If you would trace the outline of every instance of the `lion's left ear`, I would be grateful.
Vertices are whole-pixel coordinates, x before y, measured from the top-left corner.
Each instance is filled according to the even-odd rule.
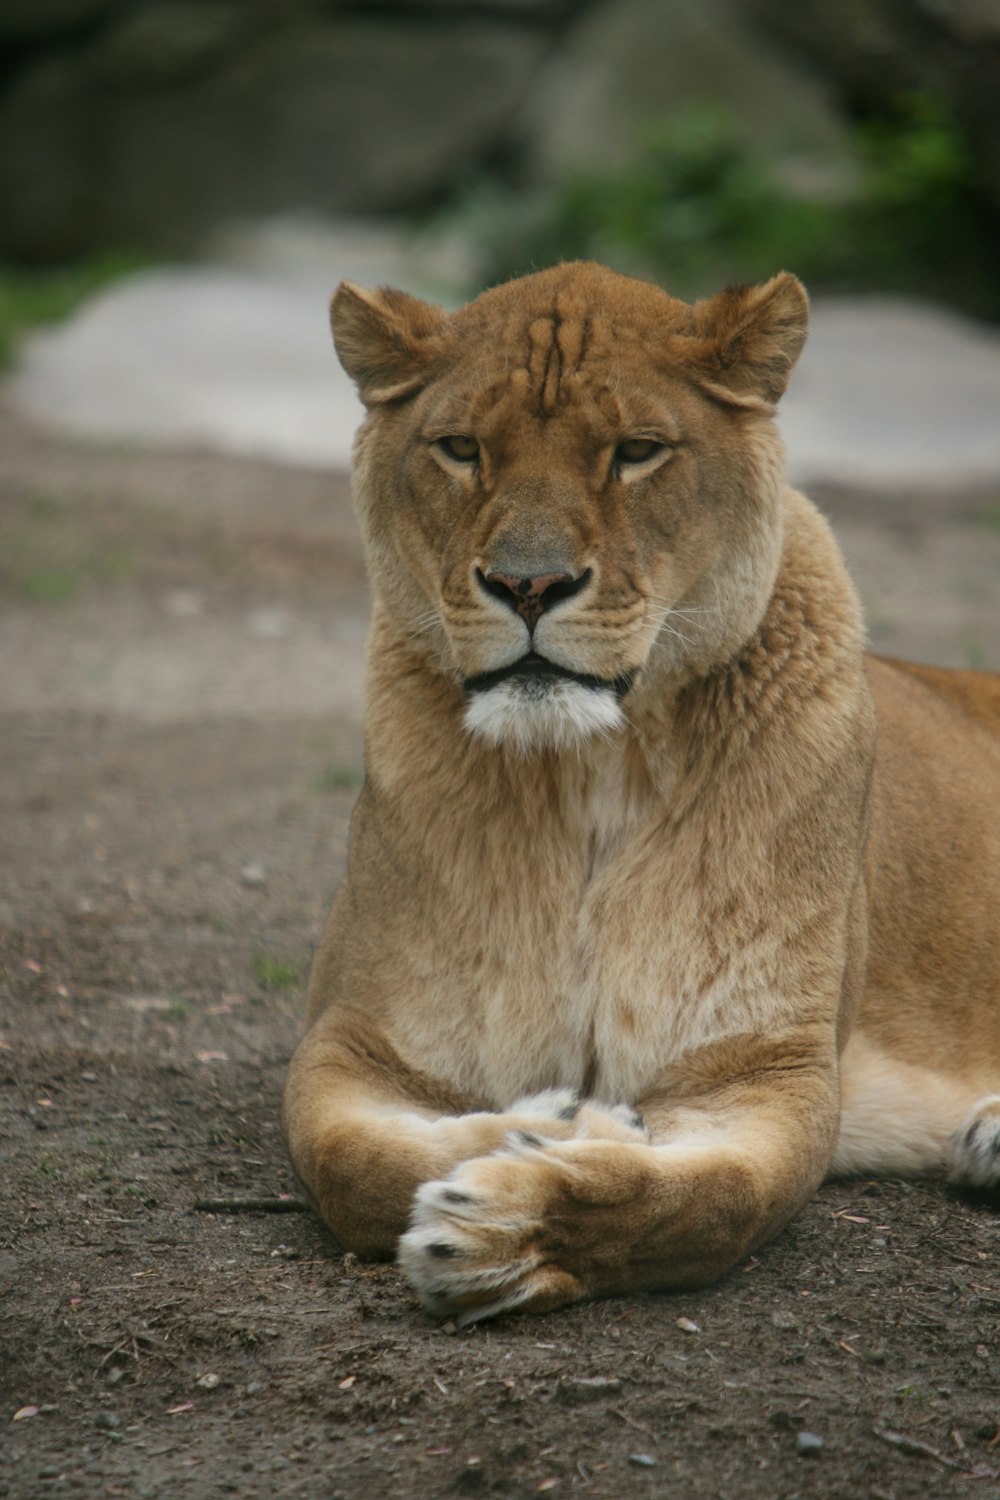
[[[702,343],[703,358],[710,381],[739,397],[762,398],[773,405],[781,396],[807,337],[809,300],[802,284],[791,273],[781,272],[762,285],[732,288],[694,305],[693,312],[696,338]]]
[[[444,310],[389,287],[370,291],[343,281],[331,301],[331,324],[337,354],[346,372],[354,380],[364,403],[369,407],[404,398],[419,389],[428,379],[431,362],[440,349],[445,320]]]

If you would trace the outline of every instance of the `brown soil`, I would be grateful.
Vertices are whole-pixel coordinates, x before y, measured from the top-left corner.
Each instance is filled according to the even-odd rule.
[[[932,1185],[831,1183],[776,1242],[711,1290],[692,1296],[618,1300],[459,1332],[426,1319],[395,1269],[359,1266],[305,1212],[204,1212],[199,1201],[295,1194],[277,1123],[283,1073],[298,1032],[308,961],[344,861],[347,821],[360,770],[359,667],[366,598],[344,480],[214,457],[89,450],[47,438],[0,416],[0,802],[0,1079],[3,1089],[1,1495],[321,1497],[568,1494],[712,1500],[1000,1495],[1000,1301],[995,1213]],[[825,495],[859,578],[878,647],[949,664],[1000,664],[1000,493],[996,489],[939,499]]]

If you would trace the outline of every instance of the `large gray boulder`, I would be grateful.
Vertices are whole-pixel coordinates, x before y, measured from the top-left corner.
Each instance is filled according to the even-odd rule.
[[[616,167],[634,159],[637,147],[661,118],[706,101],[724,107],[740,127],[748,148],[837,178],[848,170],[849,154],[846,126],[819,71],[804,68],[788,48],[748,22],[742,0],[618,0],[593,6],[577,22],[547,64],[542,87],[533,92],[525,110],[525,129],[531,141],[536,169],[541,176],[595,166]]]
[[[364,213],[413,208],[444,192],[493,150],[522,103],[549,42],[546,28],[489,17],[342,15],[211,0],[207,5],[164,0],[145,8],[125,5],[93,37],[30,55],[0,97],[0,255],[60,260],[114,244],[186,251],[221,221],[244,215],[299,209]]]

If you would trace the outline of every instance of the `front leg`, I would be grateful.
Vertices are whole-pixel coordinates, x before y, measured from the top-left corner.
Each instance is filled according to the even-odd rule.
[[[641,1121],[630,1109],[609,1109],[584,1102],[572,1089],[550,1089],[497,1110],[409,1067],[383,1029],[359,1012],[337,1008],[324,1013],[307,1032],[293,1057],[284,1099],[283,1122],[292,1162],[311,1202],[344,1247],[369,1258],[391,1258],[406,1227],[419,1186],[447,1176],[460,1162],[500,1151],[511,1142],[600,1138],[625,1143],[648,1139]]]
[[[541,1311],[584,1297],[695,1287],[714,1281],[748,1252],[772,1236],[816,1189],[830,1159],[838,1116],[835,1050],[812,1035],[796,1033],[759,1043],[743,1038],[702,1048],[678,1066],[641,1108],[651,1135],[648,1142],[564,1141],[512,1137],[499,1152],[461,1164],[445,1178],[419,1189],[409,1230],[400,1244],[400,1262],[428,1310],[469,1322],[513,1309]]]

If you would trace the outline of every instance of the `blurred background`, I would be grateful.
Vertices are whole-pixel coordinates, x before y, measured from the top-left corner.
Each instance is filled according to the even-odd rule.
[[[112,274],[133,259],[199,254],[223,225],[275,215],[392,217],[431,230],[452,229],[468,251],[463,276],[443,275],[454,293],[562,256],[589,255],[668,281],[685,295],[789,264],[817,288],[920,291],[990,318],[1000,314],[1000,5],[987,0],[634,0],[6,0],[0,16],[0,202],[0,252],[12,267],[78,266],[81,280]]]
[[[795,478],[918,482],[1000,472],[998,343],[961,318],[996,325],[1000,304],[1000,0],[586,0],[7,0],[0,15],[0,360],[20,368],[10,390],[23,409],[68,430],[157,442],[197,442],[304,463],[346,464],[358,408],[329,365],[320,301],[341,277],[391,282],[454,304],[490,283],[564,258],[593,257],[692,297],[792,268],[819,300],[812,353],[785,409]],[[65,319],[83,304],[93,309],[61,340],[25,343],[24,330]],[[928,419],[942,387],[955,392],[947,423]],[[900,369],[916,384],[889,394]],[[824,315],[826,296],[839,297],[837,319]]]
[[[783,411],[795,479],[933,483],[1000,473],[1000,342],[990,334],[1000,313],[1000,0],[539,0],[6,0],[0,18],[0,361],[15,372],[6,394],[22,410],[65,431],[140,442],[193,444],[343,468],[358,414],[352,393],[330,364],[322,303],[340,277],[391,282],[453,304],[492,282],[565,258],[593,257],[692,297],[792,268],[818,300],[811,351]],[[48,342],[24,336],[45,323],[66,326]],[[953,393],[946,421],[937,417],[941,390]]]

